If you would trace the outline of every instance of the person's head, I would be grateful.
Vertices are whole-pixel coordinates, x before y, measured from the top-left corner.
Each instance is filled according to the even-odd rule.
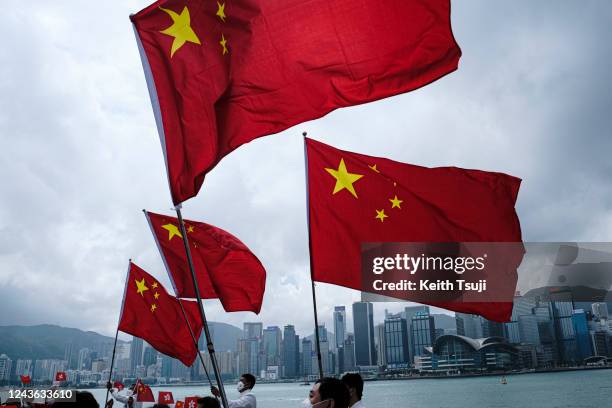
[[[158,404],[154,404],[152,408],[171,408],[166,404],[162,404],[156,403]]]
[[[130,389],[133,393],[136,389],[136,384],[134,383],[129,386],[129,391]]]
[[[86,391],[77,391],[75,395],[75,402],[55,402],[51,407],[56,408],[72,407],[77,406],[81,408],[99,408],[99,404],[91,393]]]
[[[197,401],[197,408],[220,408],[220,404],[218,400],[217,399],[213,397],[207,396],[208,397],[199,398]]]
[[[349,404],[349,393],[347,388],[340,380],[330,377],[326,377],[316,382],[309,395],[310,401],[312,405],[323,401],[330,400],[334,400],[334,408],[348,408]]]
[[[246,390],[251,389],[254,387],[256,381],[255,377],[251,374],[249,373],[245,373],[240,376],[240,377],[238,385],[238,391],[241,392]],[[242,382],[242,387],[241,385]]]
[[[363,389],[364,382],[360,374],[356,373],[347,373],[340,379],[345,385],[348,389],[350,398],[351,405],[358,401],[362,399]]]

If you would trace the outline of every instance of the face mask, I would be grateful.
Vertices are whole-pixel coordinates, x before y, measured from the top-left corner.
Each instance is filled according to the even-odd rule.
[[[238,392],[242,392],[245,388],[245,386],[243,382],[241,381],[239,381],[237,385],[237,390]]]

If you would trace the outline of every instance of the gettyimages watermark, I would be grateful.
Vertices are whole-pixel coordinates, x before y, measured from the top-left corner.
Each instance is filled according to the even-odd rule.
[[[555,293],[565,293],[575,301],[594,302],[612,301],[612,243],[575,242],[535,243],[442,243],[388,242],[384,243],[363,243],[361,249],[362,261],[362,301],[375,302],[403,301],[428,302],[511,302],[516,295],[536,297],[545,300]]]

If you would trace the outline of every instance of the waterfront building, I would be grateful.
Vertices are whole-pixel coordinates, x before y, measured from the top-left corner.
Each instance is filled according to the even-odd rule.
[[[381,367],[385,367],[387,365],[386,356],[385,331],[385,327],[384,323],[375,326],[376,338],[375,336],[376,342],[377,366]]]
[[[306,376],[314,374],[313,367],[313,356],[315,353],[313,347],[313,342],[305,338],[302,341],[302,375]]]
[[[265,358],[265,366],[280,366],[281,360],[281,354],[282,334],[281,329],[277,326],[269,326],[263,330],[263,351]]]
[[[138,366],[142,365],[142,357],[144,344],[143,340],[137,337],[133,336],[130,348],[130,369],[133,375],[135,371]]]
[[[583,309],[578,309],[573,311],[571,318],[575,335],[576,341],[577,357],[580,364],[587,358],[593,356],[593,351],[587,320],[587,315]]]
[[[373,311],[373,304],[369,302],[354,302],[352,307],[355,336],[355,366],[375,366],[377,361],[376,356],[374,336]]]
[[[11,379],[12,361],[9,357],[9,356],[5,354],[1,354],[0,357],[0,382],[4,382],[8,383]]]
[[[383,339],[386,366],[389,368],[398,368],[404,366],[408,366],[410,363],[409,348],[407,332],[407,322],[400,314],[394,315],[390,314],[385,318],[383,326]],[[417,323],[413,327],[417,332],[413,339],[415,346],[420,347],[422,343],[421,333],[423,319],[420,318],[421,313],[414,316],[412,321]],[[428,331],[429,336],[429,344],[426,346],[430,346],[434,338],[430,331]],[[433,316],[430,320],[433,321]]]
[[[599,303],[593,303],[591,306],[593,315],[598,319],[603,319],[607,320],[609,316],[609,313],[607,303],[601,302],[597,302]]]
[[[415,368],[424,372],[430,372],[434,371],[450,373],[465,372],[477,372],[514,369],[519,367],[519,353],[517,348],[507,343],[505,338],[497,337],[474,339],[457,335],[446,335],[437,339],[433,346],[425,348],[425,354],[415,357]]]
[[[354,335],[351,333],[347,333],[346,339],[344,343],[344,371],[347,372],[354,371],[356,367],[355,364],[355,348]]]
[[[434,318],[427,312],[420,312],[412,317],[410,333],[413,347],[413,355],[410,356],[411,360],[410,362],[414,362],[415,357],[425,354],[425,347],[432,347],[435,337],[435,325]]]
[[[479,316],[470,314],[458,313],[458,311],[455,315],[457,330],[457,335],[472,338],[482,338],[483,336],[482,325]]]
[[[334,371],[339,374],[345,371],[344,362],[344,343],[346,336],[346,310],[345,306],[335,306],[333,314],[334,334],[334,347],[336,351],[337,359],[337,369]]]
[[[407,328],[407,335],[409,346],[409,361],[412,362],[414,354],[414,346],[412,343],[411,326],[412,318],[419,313],[425,313],[430,314],[430,310],[429,306],[420,305],[418,306],[411,306],[405,307],[402,313],[402,317],[406,320]]]
[[[32,360],[30,359],[17,359],[15,365],[15,374],[16,376],[25,375],[33,376],[33,367]]]
[[[299,361],[299,337],[296,333],[293,325],[287,325],[284,327],[283,338],[283,360],[282,358],[283,374],[283,378],[294,378],[298,377]]]

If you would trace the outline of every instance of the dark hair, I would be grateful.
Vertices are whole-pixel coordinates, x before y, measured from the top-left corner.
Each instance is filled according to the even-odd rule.
[[[329,399],[334,399],[334,408],[348,408],[350,399],[349,392],[347,388],[343,382],[335,378],[329,377],[325,377],[320,381],[319,392],[322,401]]]
[[[360,374],[356,373],[346,373],[340,380],[349,388],[355,388],[358,398],[361,399],[362,397],[364,383],[362,378]]]
[[[208,396],[206,397],[200,398],[197,400],[197,404],[202,406],[204,408],[220,408],[220,404],[218,400],[217,399],[213,397]]]
[[[77,406],[80,408],[99,408],[99,404],[91,393],[86,391],[77,391],[75,395],[76,402],[57,402],[52,405],[53,408],[73,407]]]
[[[244,385],[248,387],[247,388],[251,389],[255,386],[256,380],[255,376],[249,373],[245,373],[240,376],[244,378],[248,381],[249,384],[246,384]]]
[[[160,404],[158,403],[152,406],[154,407],[151,408],[171,408],[166,404]]]

